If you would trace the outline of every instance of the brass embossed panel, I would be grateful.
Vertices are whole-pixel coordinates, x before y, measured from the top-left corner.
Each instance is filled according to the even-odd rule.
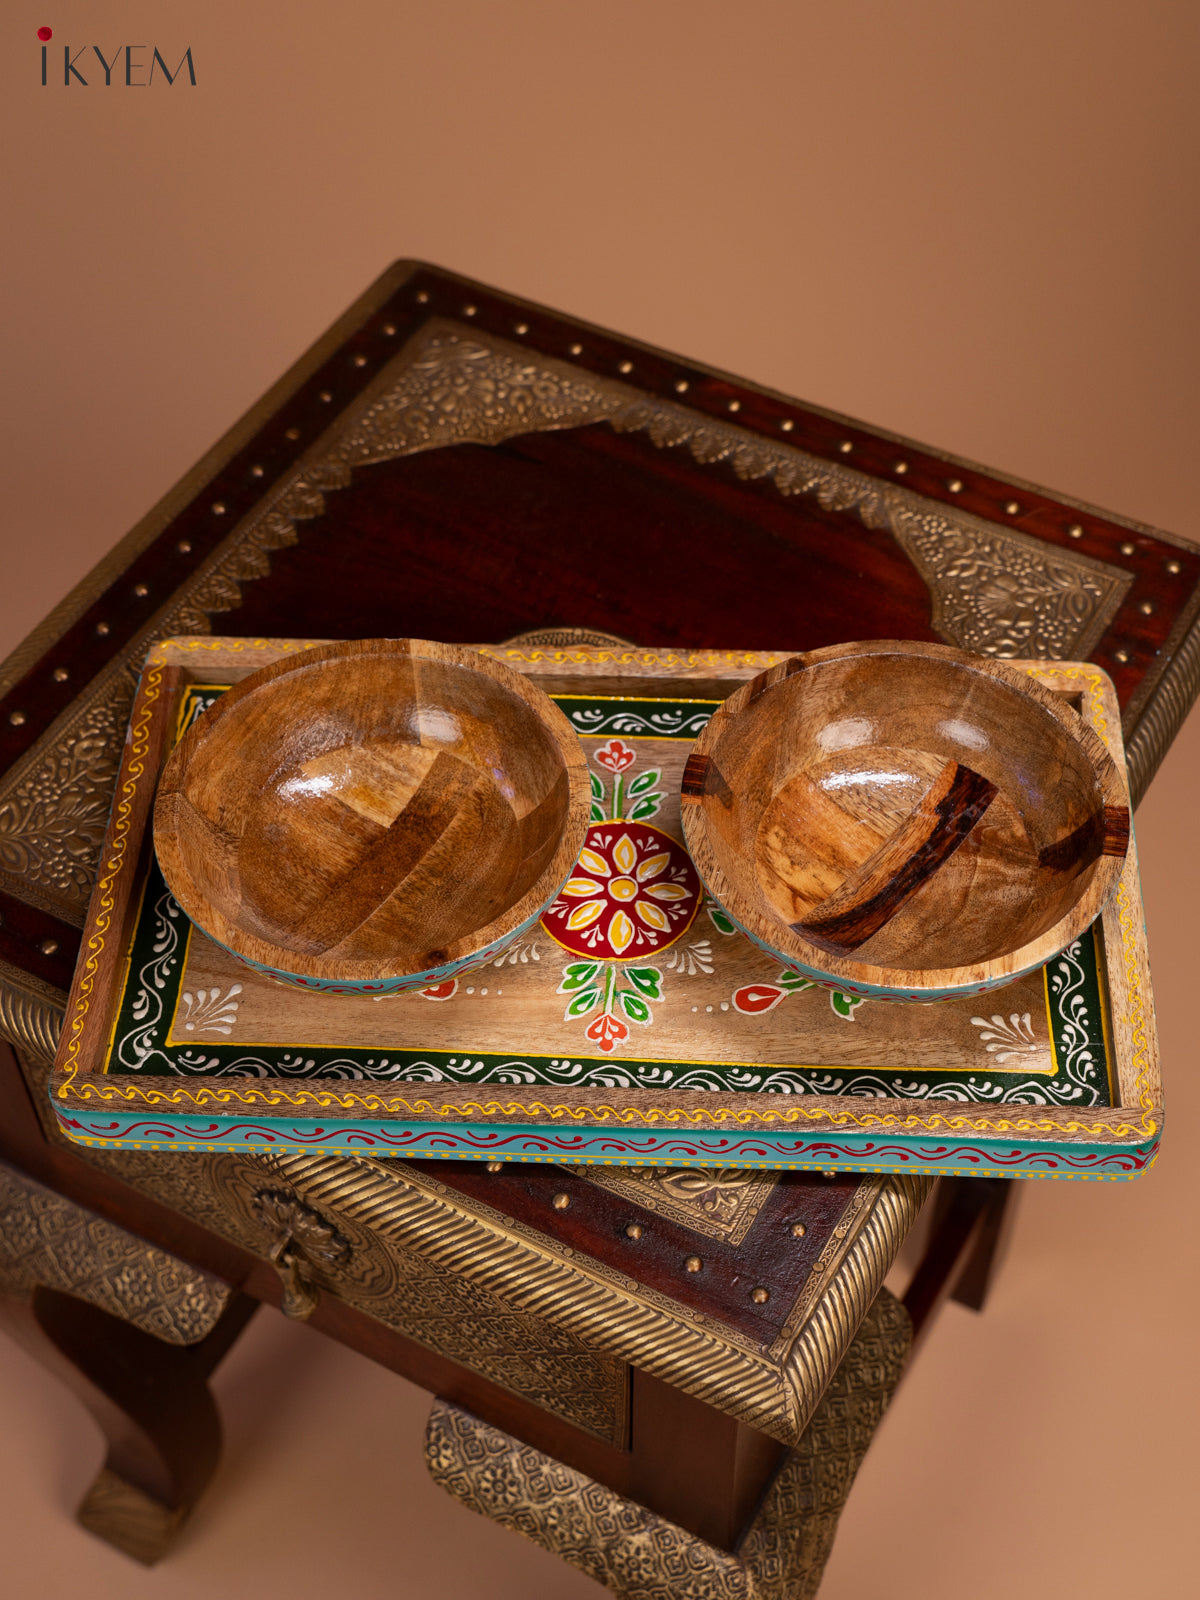
[[[612,1167],[586,1166],[575,1169],[585,1180],[616,1193],[640,1207],[667,1217],[696,1233],[735,1245],[741,1244],[778,1179],[780,1174],[749,1169],[727,1168]]]
[[[860,1193],[824,1247],[778,1337],[768,1350],[611,1268],[452,1190],[429,1174],[401,1163],[316,1156],[250,1156],[116,1152],[70,1146],[77,1156],[268,1260],[273,1239],[253,1211],[253,1196],[263,1190],[291,1190],[351,1243],[370,1241],[350,1280],[315,1275],[342,1298],[417,1341],[439,1350],[438,1337],[456,1338],[452,1317],[429,1337],[403,1299],[404,1272],[418,1279],[445,1276],[473,1286],[499,1317],[532,1317],[549,1331],[532,1336],[551,1352],[537,1402],[586,1427],[570,1409],[573,1385],[585,1382],[624,1403],[626,1363],[635,1365],[788,1444],[800,1435],[933,1184],[929,1177],[863,1179]],[[477,1323],[469,1325],[461,1355],[444,1351],[494,1381],[513,1387],[507,1352],[484,1335],[476,1349],[469,1338]],[[35,1098],[43,1100],[48,1063],[28,1061],[27,1068]],[[574,1377],[571,1351],[587,1357]],[[566,1345],[554,1344],[557,1328],[570,1333]],[[514,1328],[530,1349],[528,1324]],[[388,1259],[394,1255],[404,1264],[399,1275]]]
[[[185,1345],[199,1342],[211,1332],[229,1301],[230,1287],[53,1192],[18,1171],[0,1163],[0,1292],[26,1293],[38,1285],[74,1295],[170,1344]]]
[[[817,1593],[843,1507],[859,1467],[898,1380],[911,1335],[905,1310],[885,1290],[875,1303],[800,1442],[788,1453],[736,1555],[727,1553],[587,1477],[444,1401],[435,1403],[426,1432],[426,1464],[434,1481],[468,1508],[531,1539],[605,1586],[620,1600],[809,1600]]]
[[[309,1249],[309,1274],[321,1287],[403,1335],[430,1348],[583,1429],[619,1445],[626,1441],[628,1369],[624,1362],[594,1349],[573,1333],[510,1304],[486,1286],[458,1277],[392,1239],[379,1239],[367,1219],[351,1216],[320,1201],[312,1205],[297,1182],[295,1166],[284,1179],[264,1158],[213,1155],[164,1155],[85,1151],[85,1159],[256,1254],[268,1259],[277,1233],[263,1218],[262,1193],[295,1195],[298,1207],[322,1217],[346,1250],[326,1259]],[[366,1164],[344,1161],[346,1169]]]

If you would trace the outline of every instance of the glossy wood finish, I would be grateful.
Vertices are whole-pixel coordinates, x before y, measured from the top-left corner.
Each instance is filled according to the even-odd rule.
[[[682,450],[658,450],[645,438],[592,427],[513,440],[495,450],[467,445],[365,467],[298,531],[296,546],[272,552],[217,625],[227,634],[359,637],[410,632],[469,642],[547,623],[586,623],[654,643],[743,638],[805,649],[864,634],[931,639],[928,592],[890,535],[810,500],[784,500],[770,484],[740,481],[726,463],[701,465]],[[681,383],[697,413],[723,418],[735,402],[748,433],[790,441],[828,461],[846,460],[886,484],[903,456],[910,488],[1025,533],[1049,550],[1079,551],[1128,571],[1133,583],[1092,657],[1112,672],[1131,733],[1196,614],[1200,555],[1193,546],[919,446],[652,349],[433,268],[403,264],[389,271],[148,518],[80,602],[29,646],[8,680],[0,704],[0,768],[20,761],[157,616],[166,615],[180,584],[210,561],[227,534],[304,454],[332,417],[359,399],[400,345],[431,317],[476,313],[470,324],[595,374],[616,375],[647,394],[677,399]],[[601,1479],[665,1508],[673,1493],[685,1508],[725,1471],[726,1440],[689,1438],[686,1453],[662,1447],[686,1431],[678,1412],[654,1418],[655,1463],[633,1484],[623,1454],[531,1407],[328,1297],[315,1318],[322,1330]],[[12,1061],[0,1065],[0,1153],[107,1215],[276,1304],[279,1290],[272,1270],[178,1211],[173,1212],[111,1176],[119,1162],[44,1143]],[[68,988],[79,933],[44,908],[0,892],[0,957],[31,977]],[[634,1460],[652,1445],[639,1438],[636,1376]],[[527,1170],[551,1194],[554,1168]],[[685,1510],[669,1510],[676,1521],[695,1527]]]
[[[462,445],[366,466],[297,527],[299,544],[257,560],[252,582],[230,586],[213,611],[232,605],[219,629],[226,633],[354,638],[412,633],[468,642],[552,623],[598,627],[649,643],[709,644],[713,639],[767,640],[798,651],[862,636],[932,639],[928,590],[890,534],[809,496],[785,498],[768,482],[741,480],[726,462],[698,463],[687,451],[657,449],[647,438],[593,426],[528,435],[495,448]],[[0,688],[0,772],[20,761],[140,637],[180,630],[170,610],[181,585],[206,568],[231,532],[300,460],[334,417],[357,402],[405,342],[438,316],[676,403],[716,420],[737,406],[737,427],[893,484],[901,459],[908,489],[1015,530],[1042,546],[1097,559],[1131,576],[1130,588],[1091,657],[1114,677],[1122,709],[1136,797],[1166,745],[1156,732],[1147,762],[1138,728],[1178,723],[1195,693],[1191,678],[1160,692],[1189,643],[1200,602],[1200,553],[1194,545],[703,367],[433,267],[403,261],[390,268],[187,476],[15,656]],[[73,923],[10,884],[0,888],[0,959],[65,990],[79,945]]]
[[[926,586],[892,536],[810,500],[785,499],[771,483],[741,480],[725,462],[699,468],[688,451],[659,449],[646,438],[596,426],[521,435],[499,446],[455,445],[358,469],[350,485],[327,498],[324,514],[298,524],[298,544],[272,554],[269,579],[245,586],[241,606],[214,627],[217,632],[330,636],[330,614],[321,596],[339,590],[338,633],[346,638],[405,632],[463,643],[503,639],[528,629],[560,625],[598,629],[649,645],[703,647],[731,639],[800,650],[867,635],[933,639]],[[286,630],[267,621],[290,616]]]
[[[885,997],[934,997],[986,987],[1042,964],[1092,923],[1118,884],[1127,847],[1128,813],[1123,781],[1103,744],[1067,706],[1028,677],[939,645],[888,641],[816,650],[773,667],[727,699],[700,736],[681,785],[684,836],[701,875],[735,921],[788,964]]]
[[[281,987],[197,933],[160,984],[153,896],[144,902],[148,829],[156,777],[199,686],[236,682],[305,643],[203,636],[162,641],[153,651],[136,704],[98,897],[59,1048],[52,1100],[72,1139],[181,1141],[185,1148],[320,1148],[332,1154],[556,1156],[685,1166],[777,1157],[788,1164],[907,1170],[909,1163],[970,1172],[1137,1175],[1156,1153],[1162,1092],[1133,840],[1121,884],[1100,918],[1095,949],[1106,984],[1087,1004],[1094,1051],[1083,1106],[1068,1086],[1068,1104],[1043,1101],[1033,1139],[1014,1140],[1008,1101],[976,1097],[969,1083],[979,1064],[980,1003],[972,994],[936,1007],[863,1006],[849,1029],[836,1002],[815,994],[801,1007],[783,1006],[777,958],[725,929],[711,973],[689,977],[691,1004],[654,1012],[654,1058],[634,1061],[633,1083],[609,1084],[602,1052],[562,1060],[564,1004],[555,967],[532,958],[484,985],[452,979],[440,993],[381,1008],[370,995],[332,997]],[[766,695],[762,677],[795,659],[778,651],[687,652],[524,645],[480,647],[532,677],[592,726],[588,691],[624,702],[623,718],[671,679],[664,705],[701,698],[714,707],[741,682]],[[1105,676],[1081,664],[1012,663],[1079,713],[1121,760],[1116,699]],[[1061,1073],[1067,1019],[1036,969],[1006,989],[1006,1007],[1034,1018],[1019,1071]],[[910,1077],[887,1077],[892,1096],[866,1110],[852,1081],[828,1092],[827,1066],[863,1070],[875,1095],[878,1072],[964,1072],[955,1087],[971,1108],[945,1143],[944,1099],[934,1094],[915,1106]],[[676,801],[691,735],[639,738],[637,762],[661,776],[661,826],[678,838]],[[801,1118],[755,1084],[738,1083],[723,1066],[748,1061],[797,1070],[806,1086]],[[316,1051],[345,1071],[344,1051],[354,1052],[370,1083],[307,1083],[258,1051],[275,1045],[282,1054],[304,1048],[305,1075],[323,1076]],[[197,994],[235,993],[238,1038],[220,1042],[228,1021],[191,1015]],[[662,1083],[658,1063],[705,1063],[715,1071],[704,1087]],[[529,1080],[481,1103],[479,1061],[507,1077],[516,1062]],[[202,1074],[174,1053],[216,1025],[218,1034]],[[436,1102],[413,1090],[410,1070],[424,1086],[430,1068],[441,1076]],[[895,1118],[896,1143],[872,1144],[880,1114]],[[142,1030],[139,993],[148,993],[158,1022]],[[606,761],[592,772],[606,795],[614,777]],[[597,1096],[590,1070],[599,1064],[607,1088]],[[371,1075],[380,1050],[387,1075]],[[152,1060],[170,1079],[142,1070]]]
[[[286,973],[346,985],[420,979],[499,944],[541,912],[569,873],[584,839],[589,801],[586,767],[577,736],[552,702],[528,679],[474,652],[416,640],[372,640],[313,648],[262,668],[227,693],[187,732],[166,763],[155,808],[154,845],[166,879],[187,914],[217,941],[252,961]]]

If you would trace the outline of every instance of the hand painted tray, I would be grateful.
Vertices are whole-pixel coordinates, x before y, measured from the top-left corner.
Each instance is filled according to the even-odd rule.
[[[1065,1177],[1133,1177],[1153,1161],[1163,1123],[1157,1049],[1135,848],[1115,900],[1087,935],[1040,971],[986,997],[927,1005],[879,1003],[816,987],[779,967],[736,932],[704,892],[681,842],[678,782],[693,740],[719,701],[786,652],[482,647],[539,680],[575,724],[590,756],[594,819],[577,874],[535,931],[488,965],[416,994],[376,998],[306,995],[256,975],[191,927],[161,880],[148,836],[156,775],[180,732],[233,681],[316,640],[170,639],[152,649],[142,678],[51,1092],[64,1133],[81,1144],[144,1149],[258,1149],[657,1165],[847,1169]],[[1109,678],[1090,663],[1014,663],[1072,701],[1122,762],[1118,706]],[[615,899],[607,885],[619,878],[638,887],[633,900]]]

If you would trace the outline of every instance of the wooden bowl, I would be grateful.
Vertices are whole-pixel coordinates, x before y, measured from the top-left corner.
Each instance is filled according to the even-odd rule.
[[[585,755],[569,722],[543,692],[513,670],[472,650],[417,640],[370,640],[321,646],[270,665],[233,687],[186,733],[166,764],[155,806],[154,841],[165,879],[185,912],[206,934],[258,969],[291,984],[336,992],[391,992],[431,985],[497,953],[537,920],[569,875],[585,839],[590,801]]]
[[[682,814],[687,845],[706,886],[741,930],[782,964],[821,983],[870,998],[927,1001],[984,992],[1041,965],[1082,933],[1099,913],[1120,879],[1130,831],[1125,782],[1101,741],[1060,698],[1004,664],[945,647],[913,642],[882,641],[841,645],[798,656],[769,669],[724,701],[698,740],[682,780]]]

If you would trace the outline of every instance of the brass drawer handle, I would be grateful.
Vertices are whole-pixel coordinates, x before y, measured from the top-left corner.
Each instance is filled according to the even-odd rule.
[[[274,1238],[268,1255],[280,1278],[283,1290],[281,1309],[285,1315],[295,1320],[308,1320],[319,1302],[320,1290],[314,1276],[315,1266],[335,1267],[350,1255],[350,1243],[316,1211],[304,1205],[294,1193],[286,1190],[262,1190],[253,1195],[252,1209],[256,1218]]]

